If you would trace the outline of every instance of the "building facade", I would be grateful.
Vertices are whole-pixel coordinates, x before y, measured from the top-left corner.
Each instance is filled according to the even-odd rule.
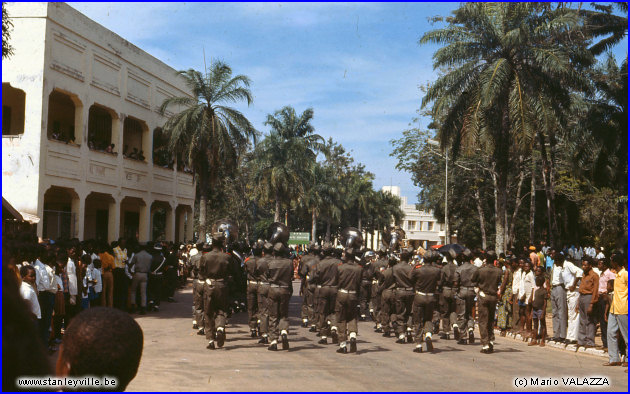
[[[2,94],[3,108],[2,145],[3,197],[21,213],[37,221],[37,235],[42,238],[67,238],[115,240],[121,237],[137,237],[141,243],[157,239],[180,241],[193,239],[193,209],[195,190],[193,175],[162,148],[161,127],[171,113],[159,114],[159,107],[167,97],[192,95],[175,70],[63,3],[9,3],[7,7],[14,26],[11,37],[14,54],[2,64]]]
[[[416,209],[415,204],[407,204],[407,196],[401,196],[399,186],[385,186],[381,189],[385,192],[389,192],[394,195],[400,197],[401,201],[401,208],[405,215],[399,226],[405,231],[408,242],[415,248],[421,246],[426,249],[433,245],[445,244],[445,237],[444,224],[438,222],[432,212],[420,211]],[[451,243],[457,243],[457,238],[455,232],[451,236]]]

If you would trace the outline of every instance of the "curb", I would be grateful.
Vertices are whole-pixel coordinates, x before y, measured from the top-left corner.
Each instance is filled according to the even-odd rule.
[[[549,347],[561,350],[578,354],[587,354],[604,358],[608,359],[608,352],[603,350],[592,348],[587,349],[581,346],[575,345],[566,345],[566,344],[553,341],[546,342],[546,347]],[[504,338],[509,338],[513,340],[519,341],[523,341],[521,334],[516,334],[516,335],[508,333]],[[494,329],[495,335],[499,335],[501,330]],[[531,338],[527,338],[524,342],[529,343],[531,340]]]

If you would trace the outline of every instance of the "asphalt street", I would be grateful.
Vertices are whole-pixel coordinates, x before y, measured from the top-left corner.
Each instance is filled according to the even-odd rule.
[[[246,312],[231,317],[227,329],[227,340],[223,349],[207,350],[205,338],[197,335],[191,326],[192,291],[190,283],[176,294],[177,303],[162,303],[162,311],[143,316],[135,315],[144,332],[144,350],[138,374],[128,387],[128,391],[498,391],[628,391],[627,368],[601,366],[606,359],[588,354],[563,351],[549,347],[529,347],[524,342],[497,336],[494,355],[481,354],[479,343],[471,345],[457,345],[454,340],[436,340],[434,353],[413,353],[414,344],[396,344],[394,338],[385,338],[373,331],[373,322],[361,322],[359,326],[358,352],[354,354],[336,354],[336,345],[319,345],[315,334],[300,326],[299,312],[301,303],[297,290],[298,283],[294,282],[295,291],[290,304],[290,350],[272,352],[249,336]],[[540,385],[550,381],[549,387]]]

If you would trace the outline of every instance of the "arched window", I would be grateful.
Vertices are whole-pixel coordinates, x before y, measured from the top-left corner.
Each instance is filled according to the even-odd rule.
[[[16,136],[24,133],[25,115],[25,101],[26,93],[22,90],[11,87],[9,83],[2,83],[2,96],[3,106],[2,113],[3,117],[2,130],[2,136]]]
[[[111,111],[101,106],[95,104],[90,107],[88,123],[88,147],[93,150],[106,151],[111,147],[111,153],[116,151],[116,146],[110,147],[114,144],[112,124],[113,126],[113,117]]]
[[[77,107],[81,107],[80,102],[78,98],[57,90],[53,90],[49,96],[48,115],[47,134],[48,138],[68,143],[81,144],[81,132],[76,132],[78,128],[76,126],[81,124],[80,116],[81,112]]]

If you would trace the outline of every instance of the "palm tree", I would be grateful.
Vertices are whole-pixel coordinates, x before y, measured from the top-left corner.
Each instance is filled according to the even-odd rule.
[[[371,207],[371,203],[374,191],[372,182],[374,178],[374,175],[364,170],[364,166],[360,165],[353,168],[349,175],[348,187],[349,195],[351,202],[349,205],[354,207],[356,209],[357,217],[357,228],[362,232],[362,217],[364,213],[368,213]]]
[[[314,116],[312,108],[306,109],[299,117],[291,106],[286,106],[272,115],[268,115],[265,125],[271,126],[271,133],[256,147],[257,168],[255,174],[255,178],[259,194],[271,201],[275,202],[274,220],[279,222],[283,202],[289,203],[304,195],[309,175],[308,170],[315,161],[317,152],[323,139],[319,135],[314,133],[314,129],[310,122]]]
[[[577,11],[560,7],[553,9],[540,3],[465,3],[449,18],[447,27],[428,32],[420,39],[420,43],[436,43],[445,45],[434,53],[434,68],[449,68],[448,72],[441,76],[428,90],[423,100],[423,106],[433,102],[433,114],[438,117],[441,125],[438,134],[442,147],[450,146],[456,158],[461,147],[468,149],[482,148],[490,152],[492,175],[495,191],[495,250],[500,253],[506,249],[508,228],[507,223],[507,206],[508,184],[511,155],[530,152],[535,136],[543,133],[548,136],[566,124],[565,113],[571,102],[570,92],[588,90],[588,80],[576,70],[576,65],[592,62],[592,56],[589,51],[572,48],[549,37],[558,37],[577,27],[579,19]],[[551,199],[548,214],[556,217]]]
[[[302,198],[297,201],[297,205],[311,212],[311,219],[312,223],[311,234],[311,240],[317,241],[317,219],[324,212],[329,200],[327,197],[333,194],[335,186],[331,184],[325,168],[318,162],[314,162],[309,169],[310,174],[309,178],[309,182],[306,186],[305,191]]]
[[[207,206],[209,189],[218,185],[218,176],[221,169],[230,169],[236,167],[238,155],[244,151],[250,140],[255,141],[258,133],[247,118],[239,111],[224,104],[246,101],[249,106],[253,101],[250,89],[250,79],[243,75],[232,76],[232,69],[226,64],[220,61],[214,61],[205,75],[198,71],[191,69],[179,72],[192,92],[192,96],[175,97],[167,98],[160,107],[160,111],[163,115],[169,107],[175,107],[178,112],[169,117],[163,127],[164,134],[168,139],[168,148],[170,152],[181,152],[199,181],[199,238],[205,240],[207,224]]]

